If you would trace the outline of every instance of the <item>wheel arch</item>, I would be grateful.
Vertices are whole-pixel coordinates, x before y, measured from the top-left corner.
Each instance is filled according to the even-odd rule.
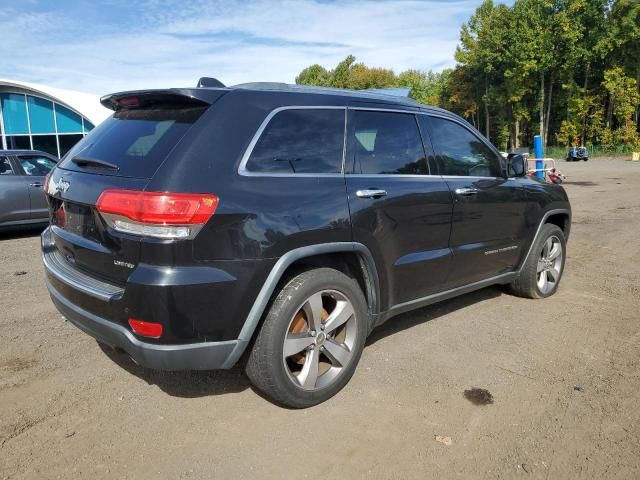
[[[544,222],[545,223],[550,223],[555,225],[562,229],[567,241],[570,233],[570,215],[568,211],[563,213],[554,213],[548,216]]]
[[[290,251],[280,257],[270,272],[255,300],[240,332],[237,345],[227,359],[223,368],[231,368],[240,358],[253,338],[271,298],[280,282],[290,274],[316,266],[332,267],[349,274],[358,274],[361,278],[356,278],[363,290],[369,309],[369,328],[373,328],[379,312],[380,287],[376,266],[372,255],[365,245],[355,242],[334,242],[301,247]],[[355,269],[356,264],[360,269]]]
[[[544,213],[542,218],[539,223],[535,233],[530,243],[527,253],[521,261],[517,271],[519,274],[527,260],[532,253],[533,246],[540,233],[542,226],[548,223],[556,225],[564,231],[566,241],[567,240],[570,232],[571,218],[571,211],[568,209],[553,209]]]

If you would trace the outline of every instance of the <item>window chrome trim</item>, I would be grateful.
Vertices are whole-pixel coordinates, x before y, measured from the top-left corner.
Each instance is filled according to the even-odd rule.
[[[346,146],[346,138],[347,106],[326,106],[320,105],[308,106],[292,105],[279,107],[272,110],[262,122],[245,151],[241,159],[238,169],[238,174],[242,176],[281,177],[342,177],[344,173]],[[251,171],[247,169],[247,164],[254,149],[262,134],[272,119],[279,113],[288,110],[344,110],[344,123],[343,146],[341,165],[341,171],[334,173],[291,173],[263,172]]]
[[[502,180],[513,180],[513,178],[498,177],[492,176],[469,176],[459,175],[461,176],[453,175],[442,175],[443,180],[444,179],[458,180],[471,179],[479,179]]]
[[[275,108],[267,115],[253,136],[241,159],[237,172],[242,176],[279,177],[309,177],[313,178],[320,177],[341,177],[345,175],[354,176],[361,178],[423,178],[452,179],[482,179],[503,180],[507,177],[485,176],[462,176],[431,174],[420,175],[416,174],[362,174],[346,172],[347,162],[347,139],[349,131],[348,114],[349,110],[386,112],[430,116],[440,118],[454,122],[467,130],[495,153],[499,154],[494,146],[482,135],[479,136],[470,129],[468,125],[451,115],[435,112],[397,108],[389,108],[358,106],[312,105],[288,105]],[[280,112],[290,110],[319,110],[317,109],[334,110],[344,110],[345,116],[344,123],[343,150],[341,171],[334,173],[287,173],[251,171],[247,169],[247,164],[254,149],[262,134],[272,119]],[[417,130],[422,134],[419,125]],[[439,155],[434,150],[434,155]]]

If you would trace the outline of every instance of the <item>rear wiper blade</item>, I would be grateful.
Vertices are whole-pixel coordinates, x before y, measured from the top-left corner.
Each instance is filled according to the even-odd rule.
[[[119,170],[119,166],[105,161],[103,160],[85,157],[74,157],[71,161],[79,166],[91,167],[98,168],[105,168],[112,169],[117,171]]]

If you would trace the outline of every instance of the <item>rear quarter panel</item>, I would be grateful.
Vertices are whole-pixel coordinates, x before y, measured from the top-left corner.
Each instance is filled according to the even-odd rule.
[[[322,95],[310,100],[309,95],[272,92],[256,92],[237,90],[226,94],[211,107],[159,169],[147,188],[157,190],[211,193],[219,196],[220,201],[215,214],[193,243],[194,257],[199,261],[236,260],[277,258],[293,248],[319,243],[351,241],[351,230],[344,178],[340,176],[245,176],[238,173],[240,160],[260,125],[272,110],[283,105],[339,105],[332,96]]]

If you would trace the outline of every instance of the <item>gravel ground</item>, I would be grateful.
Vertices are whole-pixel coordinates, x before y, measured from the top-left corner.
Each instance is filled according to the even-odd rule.
[[[565,274],[558,294],[547,300],[516,299],[499,288],[489,288],[395,318],[373,333],[353,379],[343,392],[321,406],[297,412],[273,405],[254,392],[239,369],[227,372],[163,374],[140,369],[123,355],[100,348],[95,341],[64,321],[47,296],[35,233],[0,237],[0,478],[262,478],[398,478],[640,478],[640,452],[640,163],[614,159],[595,159],[587,163],[560,164],[575,213]],[[466,394],[472,388],[486,389],[490,393]]]

